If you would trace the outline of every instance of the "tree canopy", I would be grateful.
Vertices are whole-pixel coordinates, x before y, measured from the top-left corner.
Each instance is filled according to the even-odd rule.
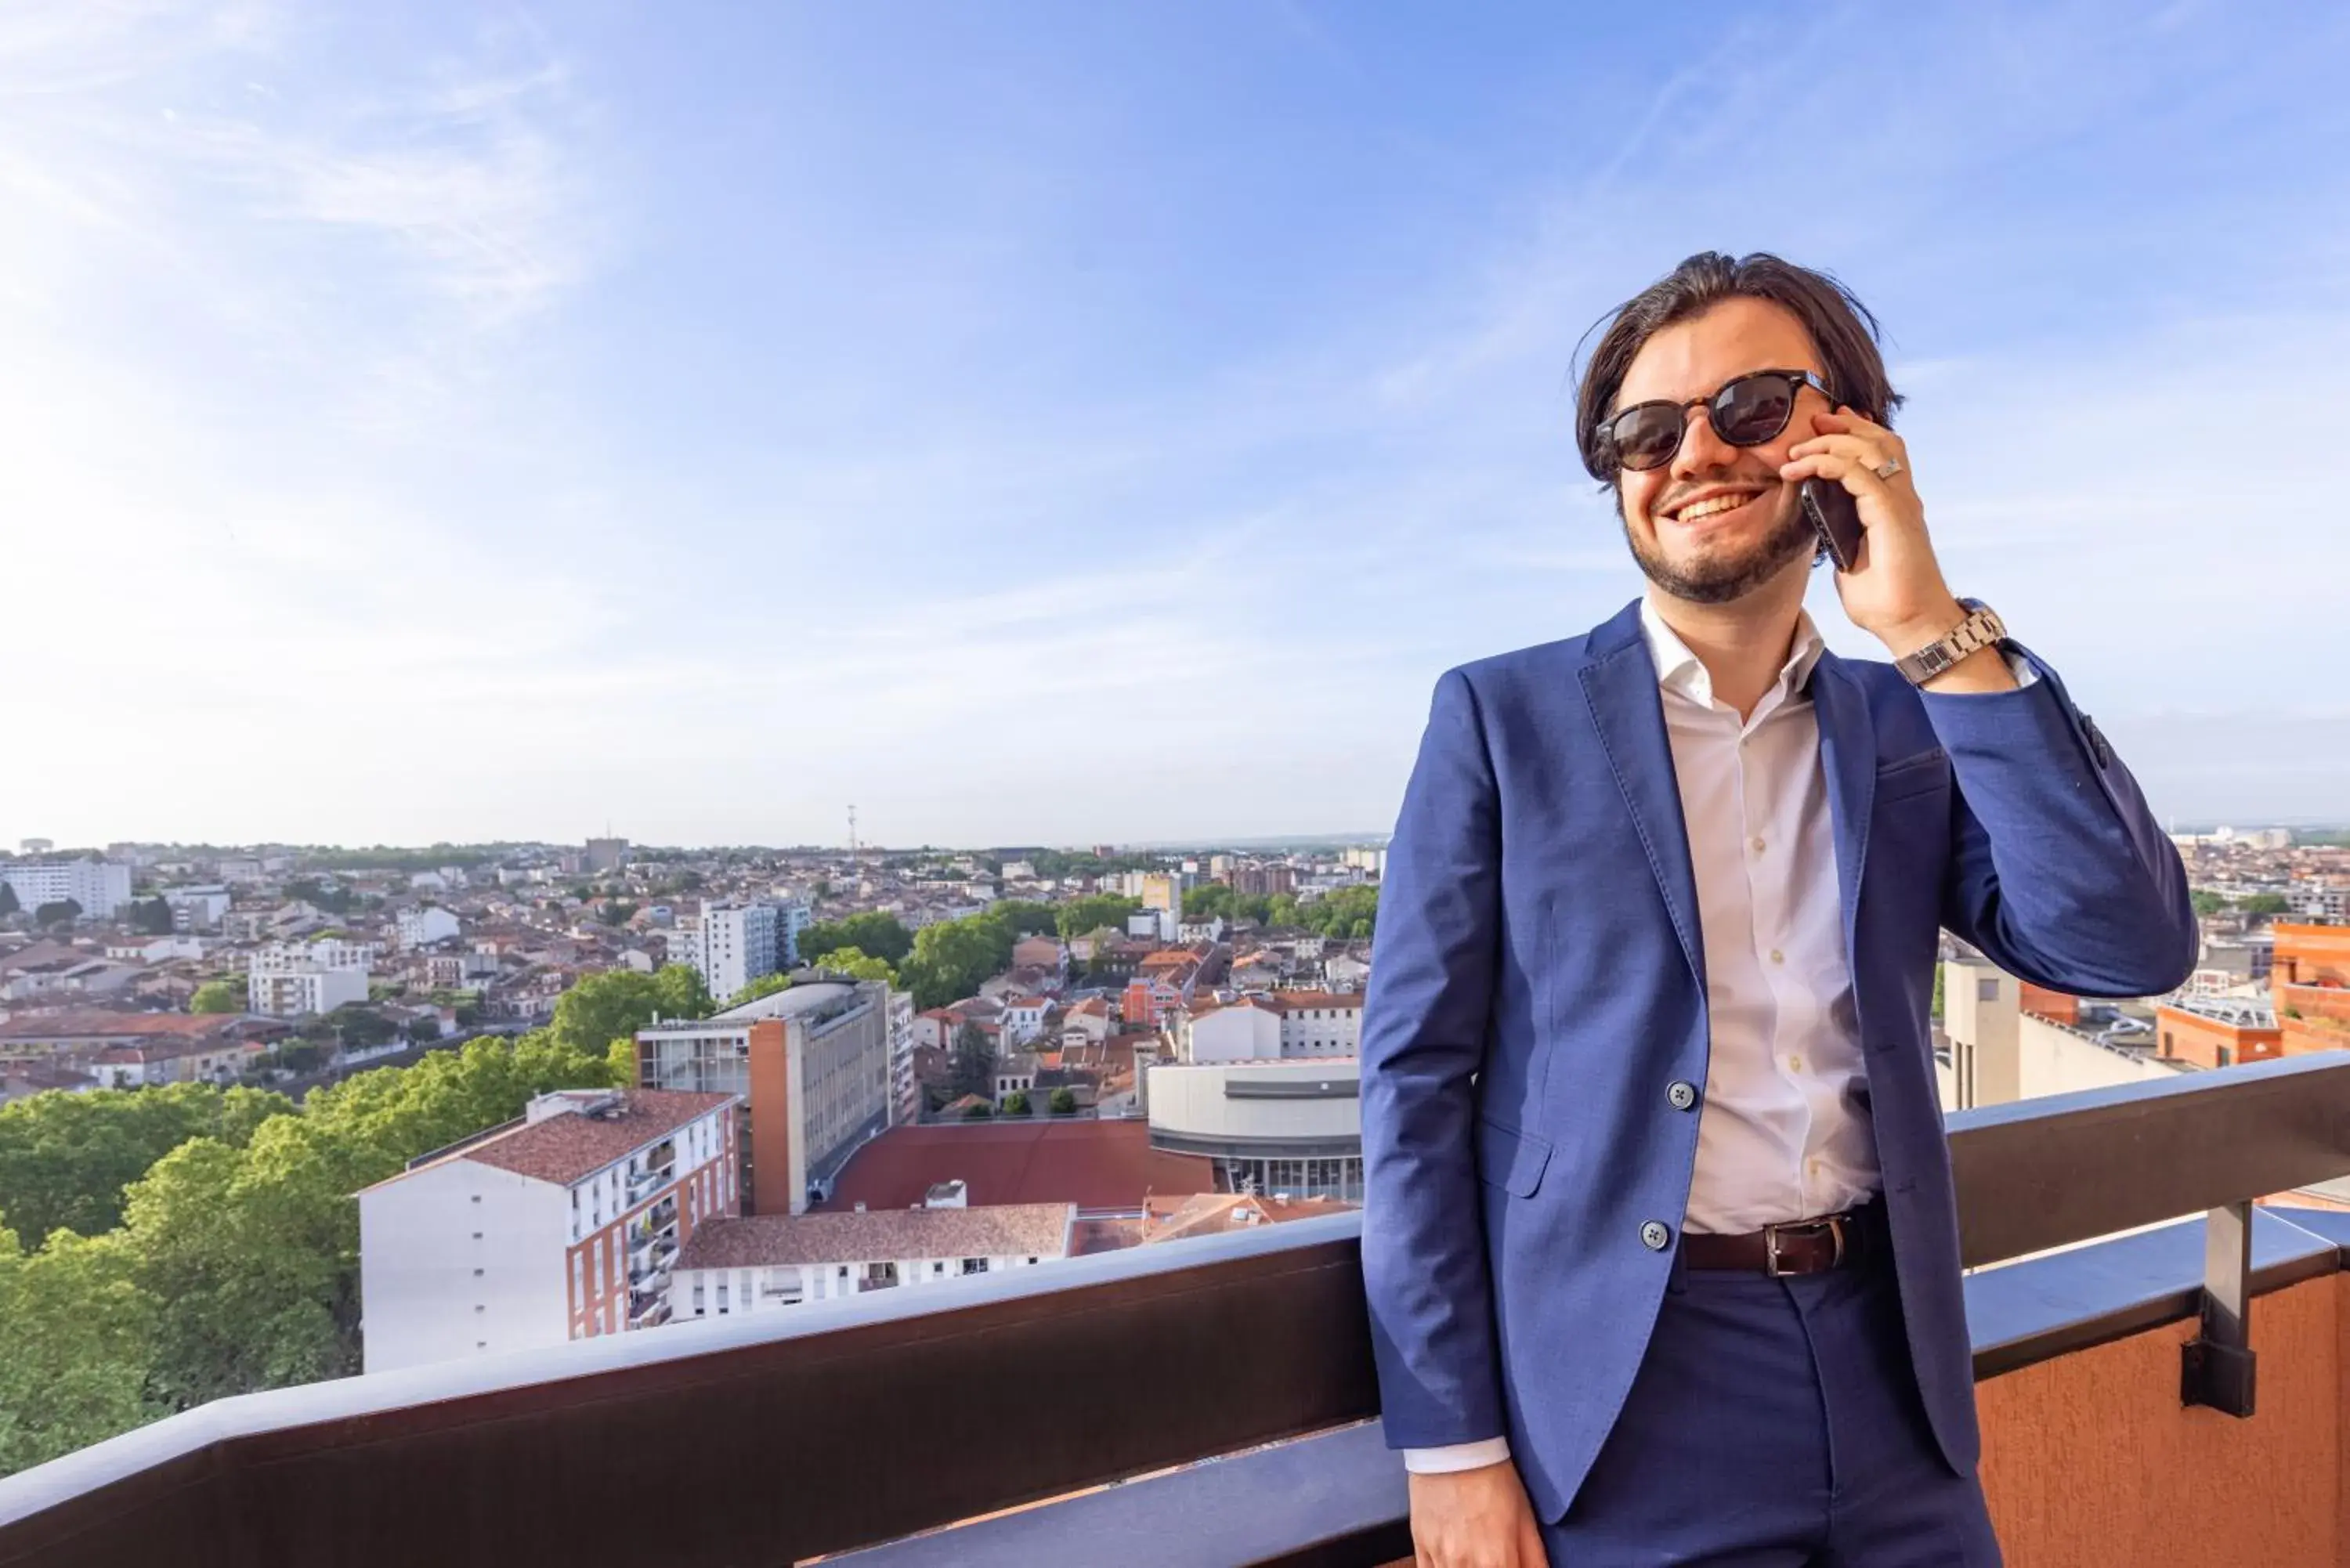
[[[618,969],[585,977],[559,998],[547,1033],[558,1045],[583,1055],[604,1055],[613,1040],[629,1038],[651,1022],[656,1012],[664,1019],[697,1019],[710,1015],[713,1002],[699,971],[688,965],[671,963],[648,974],[632,970]]]
[[[264,1119],[293,1111],[293,1103],[278,1094],[241,1087],[223,1090],[211,1085],[186,1083],[122,1091],[36,1095],[0,1107],[0,1194],[5,1194],[6,1222],[36,1247],[59,1228],[92,1238],[114,1228],[121,1220],[123,1190],[165,1154],[192,1137],[213,1137],[241,1147]]]
[[[868,955],[855,946],[832,949],[820,961],[820,968],[859,981],[877,981],[894,988],[897,984],[897,976],[889,964],[879,957]]]
[[[359,1365],[357,1191],[400,1171],[409,1159],[516,1116],[538,1092],[633,1082],[633,1050],[575,1050],[549,1029],[432,1054],[411,1067],[371,1070],[313,1092],[297,1110],[277,1095],[192,1085],[135,1091],[49,1092],[0,1109],[0,1187],[10,1206],[0,1244],[0,1473],[91,1442],[150,1418],[226,1395],[356,1373]],[[130,1179],[121,1174],[174,1134],[185,1134]],[[27,1251],[22,1240],[35,1224],[49,1227],[46,1241]]]
[[[1104,926],[1113,927],[1123,933],[1128,917],[1140,909],[1139,900],[1114,895],[1089,895],[1070,901],[1059,907],[1056,912],[1055,929],[1065,940],[1079,937]]]
[[[231,979],[222,978],[206,981],[197,988],[191,998],[190,1008],[192,1012],[203,1014],[217,1014],[239,1012],[244,1010],[248,997],[247,987]]]
[[[83,908],[76,899],[68,898],[43,903],[36,908],[34,917],[36,925],[44,927],[71,923],[79,919],[84,912]]]
[[[849,947],[895,966],[911,953],[916,937],[893,915],[884,911],[869,911],[849,916],[838,921],[816,922],[801,930],[797,944],[798,957],[810,963],[839,948]]]

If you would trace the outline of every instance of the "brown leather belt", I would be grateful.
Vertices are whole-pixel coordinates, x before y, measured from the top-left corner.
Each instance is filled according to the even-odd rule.
[[[1683,1262],[1691,1269],[1754,1272],[1775,1277],[1815,1273],[1853,1263],[1869,1255],[1877,1244],[1876,1227],[1868,1221],[1875,1217],[1859,1210],[1772,1225],[1756,1231],[1741,1234],[1684,1232],[1680,1244]]]

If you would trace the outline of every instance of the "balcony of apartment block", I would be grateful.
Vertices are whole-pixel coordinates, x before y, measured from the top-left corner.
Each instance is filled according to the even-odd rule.
[[[989,1564],[1381,1564],[1410,1561],[1404,1471],[1382,1440],[1359,1268],[1360,1216],[1346,1214],[825,1301],[231,1399],[160,1422],[0,1482],[0,1565],[473,1565],[635,1557],[686,1568],[786,1564],[828,1555],[868,1568]],[[2023,1566],[2350,1563],[2350,1210],[2282,1206],[2295,1191],[2350,1173],[2350,1054],[2326,1053],[1960,1113],[1949,1119],[1985,1449],[1981,1476],[2010,1562]],[[637,1511],[582,1505],[648,1490],[677,1505]]]

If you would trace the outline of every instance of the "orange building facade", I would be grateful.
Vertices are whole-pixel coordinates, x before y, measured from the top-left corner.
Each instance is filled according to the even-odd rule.
[[[2275,944],[2270,984],[2286,1054],[2327,1049],[2350,1049],[2350,926],[2322,926],[2279,923],[2272,927]]]
[[[2208,1068],[2226,1067],[2237,1064],[2271,1058],[2284,1054],[2279,1028],[2238,1023],[2164,1004],[2157,1009],[2157,1047],[2162,1058],[2191,1062]]]

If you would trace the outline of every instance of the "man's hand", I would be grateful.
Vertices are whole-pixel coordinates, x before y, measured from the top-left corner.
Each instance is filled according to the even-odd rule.
[[[1845,610],[1856,626],[1876,636],[1897,659],[1940,639],[1958,626],[1967,614],[1947,586],[1926,530],[1924,512],[1906,446],[1894,432],[1846,407],[1811,417],[1815,436],[1790,446],[1779,477],[1791,485],[1814,477],[1839,484],[1855,498],[1865,532],[1855,570],[1836,573],[1836,587]],[[1997,649],[1985,647],[1943,672],[1929,684],[1938,691],[1992,691],[2014,689],[2016,682]],[[1878,472],[1889,465],[1896,470],[1887,477]]]
[[[1441,1473],[1414,1473],[1408,1478],[1415,1568],[1548,1568],[1536,1521],[1513,1461],[1504,1461],[1471,1469]]]

